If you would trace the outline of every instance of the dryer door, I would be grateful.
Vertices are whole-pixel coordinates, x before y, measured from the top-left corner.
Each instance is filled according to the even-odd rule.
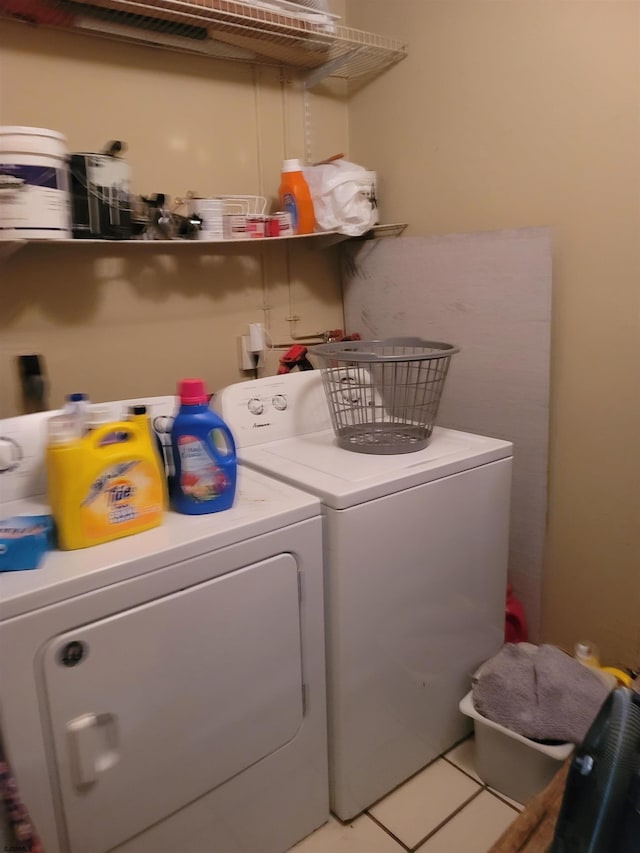
[[[70,847],[73,853],[103,853],[217,786],[294,738],[303,718],[298,572],[295,559],[286,553],[55,637],[45,648],[42,663],[56,767]]]

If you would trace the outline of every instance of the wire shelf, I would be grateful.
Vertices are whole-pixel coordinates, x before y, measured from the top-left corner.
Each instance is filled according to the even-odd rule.
[[[329,76],[353,80],[372,77],[406,57],[408,44],[399,40],[342,26],[336,23],[336,16],[287,0],[274,0],[270,3],[245,0],[84,0],[40,0],[35,4],[25,4],[28,11],[16,12],[19,4],[0,4],[0,17],[80,32],[177,51],[201,54],[217,58],[290,68],[308,72],[304,80],[308,88]]]

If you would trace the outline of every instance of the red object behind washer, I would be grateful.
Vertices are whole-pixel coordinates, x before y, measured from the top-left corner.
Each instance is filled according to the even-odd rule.
[[[523,606],[521,602],[513,596],[512,588],[510,584],[507,585],[506,606],[505,631],[505,643],[514,643],[527,642],[528,638],[528,630]]]

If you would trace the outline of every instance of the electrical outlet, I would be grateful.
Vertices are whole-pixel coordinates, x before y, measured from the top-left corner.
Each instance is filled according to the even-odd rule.
[[[24,355],[18,355],[16,359],[22,399],[23,412],[28,413],[48,410],[48,386],[43,355],[33,353]]]

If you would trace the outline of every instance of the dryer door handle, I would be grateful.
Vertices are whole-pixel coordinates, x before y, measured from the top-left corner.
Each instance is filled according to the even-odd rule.
[[[110,713],[85,714],[68,722],[66,726],[68,737],[73,782],[77,788],[85,788],[97,782],[99,773],[103,773],[118,763],[120,756],[118,749],[118,735],[115,715]]]

